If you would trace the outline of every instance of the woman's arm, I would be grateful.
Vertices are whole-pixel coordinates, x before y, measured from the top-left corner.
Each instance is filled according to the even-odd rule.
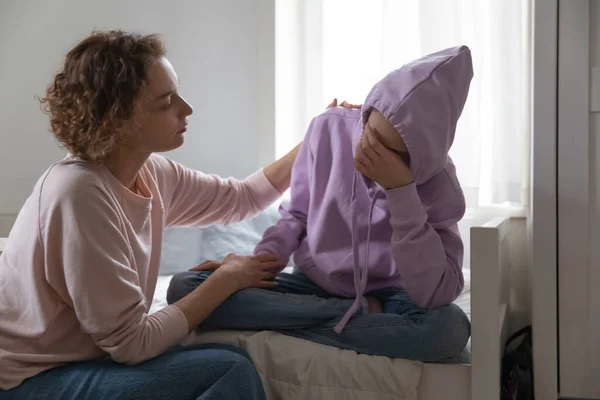
[[[230,284],[221,280],[215,279],[212,274],[205,282],[194,289],[191,293],[172,304],[180,310],[187,320],[188,332],[192,331],[199,325],[222,303],[235,292]]]
[[[216,223],[225,224],[237,222],[255,215],[281,197],[281,192],[270,182],[263,170],[259,170],[243,180],[231,178],[225,179],[215,175],[210,175],[184,166],[176,162],[159,155],[153,155],[150,159],[161,195],[165,210],[167,226],[205,226]],[[283,171],[291,161],[291,156],[281,163],[281,171],[270,167],[271,178],[282,187],[286,186],[285,181],[289,172]]]
[[[264,168],[264,173],[269,181],[279,192],[283,193],[289,188],[291,179],[291,171],[299,151],[301,144],[299,144],[283,157]]]
[[[282,193],[290,187],[291,171],[301,146],[297,146],[280,159],[243,180],[233,179],[224,179],[214,175],[208,175],[183,166],[164,157],[153,155],[150,160],[155,169],[155,174],[161,193],[166,211],[166,226],[203,226],[216,223],[226,224],[240,221],[253,216],[280,198]],[[360,107],[345,102],[341,106],[348,108]],[[335,100],[329,107],[337,105]]]

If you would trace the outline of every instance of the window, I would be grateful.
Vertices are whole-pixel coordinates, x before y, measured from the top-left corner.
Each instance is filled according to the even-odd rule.
[[[415,58],[448,47],[464,44],[471,48],[475,73],[466,105],[458,125],[455,141],[450,153],[457,167],[459,177],[467,199],[467,206],[472,209],[491,207],[501,208],[511,206],[521,207],[527,204],[529,177],[530,83],[530,39],[529,2],[516,0],[276,0],[276,152],[279,157],[301,140],[311,119],[322,111],[333,98],[361,104],[372,86],[388,72]]]

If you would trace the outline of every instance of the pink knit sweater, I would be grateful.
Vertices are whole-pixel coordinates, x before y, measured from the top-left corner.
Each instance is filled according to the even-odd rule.
[[[280,194],[260,170],[242,181],[203,174],[180,165],[164,157],[153,155],[138,174],[135,193],[124,187],[106,168],[71,158],[67,158],[51,166],[40,179],[22,209],[0,257],[0,388],[9,389],[18,386],[24,379],[66,362],[89,360],[108,355],[118,362],[133,364],[152,358],[184,339],[188,332],[188,324],[182,312],[175,306],[171,305],[151,315],[147,314],[155,291],[161,253],[161,245],[164,227],[178,225],[201,225],[236,222],[259,212],[278,198]]]

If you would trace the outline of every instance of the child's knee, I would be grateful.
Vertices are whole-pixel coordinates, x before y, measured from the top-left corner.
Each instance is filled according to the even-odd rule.
[[[462,309],[454,304],[434,310],[435,320],[433,324],[438,332],[440,332],[439,342],[441,355],[443,357],[451,357],[461,352],[467,344],[470,336],[470,321]]]
[[[190,293],[210,276],[210,272],[201,271],[203,272],[183,272],[176,274],[172,277],[167,290],[167,303],[171,304],[176,302]]]

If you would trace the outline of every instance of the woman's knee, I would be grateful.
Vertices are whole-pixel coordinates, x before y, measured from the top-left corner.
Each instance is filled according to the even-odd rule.
[[[247,351],[242,348],[234,346],[229,344],[221,343],[209,343],[207,344],[203,344],[188,346],[182,348],[188,351],[197,351],[201,350],[204,351],[209,350],[217,352],[221,351],[228,353],[235,353],[239,356],[251,361],[251,358]],[[235,360],[238,357],[232,356]]]
[[[205,349],[201,348],[198,350],[211,353],[212,363],[215,365],[220,365],[223,372],[231,370],[248,371],[255,371],[255,370],[249,355],[247,354],[245,350],[232,346],[224,345],[218,345],[214,346],[211,346]]]
[[[207,344],[180,348],[159,357],[150,368],[159,375],[153,379],[153,383],[162,386],[170,385],[173,394],[182,394],[180,398],[198,398],[199,393],[205,396],[199,398],[230,398],[256,400],[264,400],[264,390],[262,382],[249,356],[244,350],[227,345],[219,344]]]
[[[166,299],[168,304],[171,304],[176,302],[190,293],[210,276],[211,272],[205,271],[196,272],[192,271],[188,271],[184,272],[178,273],[172,277],[168,287]]]
[[[235,349],[222,350],[225,355],[226,353],[225,359],[230,363],[232,371],[241,378],[255,381],[260,382],[260,378],[258,373],[248,354],[242,349],[235,348]]]
[[[220,382],[229,387],[238,389],[244,388],[244,396],[239,397],[245,399],[262,399],[264,395],[264,388],[260,377],[248,354],[242,349],[226,345],[210,345],[207,347],[197,349],[202,359],[201,367],[197,373],[207,375],[207,370],[212,370],[215,383]],[[223,389],[218,389],[219,392]]]

